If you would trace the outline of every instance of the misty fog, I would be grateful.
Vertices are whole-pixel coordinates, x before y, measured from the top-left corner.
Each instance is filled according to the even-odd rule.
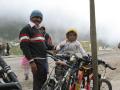
[[[32,10],[36,9],[41,10],[41,11],[43,14],[44,15],[42,25],[44,25],[52,37],[54,37],[53,41],[55,42],[59,42],[59,41],[64,39],[65,37],[65,32],[70,28],[76,28],[78,32],[79,36],[79,38],[77,39],[84,40],[89,40],[90,23],[89,18],[89,0],[50,0],[9,0],[0,0],[0,34],[2,34],[0,37],[3,38],[13,40],[18,39],[18,35],[20,30],[23,26],[29,22],[29,17]],[[119,11],[116,10],[119,8],[120,8],[119,4],[120,2],[119,0],[96,0],[95,5],[96,3],[96,23],[97,29],[96,27],[97,32],[98,40],[102,40],[108,44],[112,45],[114,44],[116,45],[120,40],[120,24],[119,26],[120,19],[120,15]],[[9,35],[10,37],[12,33],[13,37],[9,38]]]

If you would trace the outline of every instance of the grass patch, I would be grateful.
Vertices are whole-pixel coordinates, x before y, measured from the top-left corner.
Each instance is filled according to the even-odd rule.
[[[12,55],[22,55],[22,52],[19,46],[13,46],[12,48],[11,46],[10,53]]]
[[[82,41],[79,43],[81,43],[86,52],[90,52],[91,50],[91,45],[89,41]]]

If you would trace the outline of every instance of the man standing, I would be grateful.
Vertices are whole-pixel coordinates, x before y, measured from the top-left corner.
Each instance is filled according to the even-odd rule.
[[[6,55],[9,56],[10,54],[10,47],[8,43],[6,43],[6,51],[7,49]]]
[[[46,51],[47,47],[45,43],[45,39],[43,34],[44,33],[40,32],[39,27],[40,29],[40,23],[42,22],[43,18],[43,17],[42,13],[38,10],[34,10],[31,14],[30,16],[30,20],[29,24],[24,27],[21,31],[19,36],[20,40],[20,47],[23,52],[23,53],[25,56],[29,61],[33,75],[33,90],[41,90],[42,85],[43,85],[47,78],[48,66],[47,67],[48,63],[46,57]]]
[[[118,47],[120,50],[120,44],[119,42]]]

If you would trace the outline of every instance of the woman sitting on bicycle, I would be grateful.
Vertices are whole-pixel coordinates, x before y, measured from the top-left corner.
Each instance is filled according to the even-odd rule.
[[[66,40],[63,41],[59,44],[58,45],[56,48],[57,52],[61,54],[69,54],[82,53],[80,54],[84,57],[82,58],[88,59],[88,55],[87,54],[80,43],[77,39],[77,35],[78,37],[76,30],[72,29],[68,30],[68,32],[66,34]],[[82,74],[83,76],[82,71],[79,70],[78,73],[77,78],[78,76],[78,82],[79,86],[80,86],[82,79]],[[71,89],[69,90],[73,90],[75,89]]]
[[[88,56],[87,55],[85,51],[80,43],[77,39],[77,35],[78,37],[76,30],[75,29],[71,29],[67,31],[69,32],[66,33],[66,40],[63,41],[57,45],[56,49],[58,52],[59,53],[64,54],[68,54],[81,53],[83,57],[84,56]]]

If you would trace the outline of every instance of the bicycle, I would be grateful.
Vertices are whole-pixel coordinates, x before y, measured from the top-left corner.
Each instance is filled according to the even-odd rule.
[[[72,89],[69,90],[80,90],[80,88],[83,88],[85,90],[92,90],[93,86],[93,72],[92,74],[93,70],[92,72],[93,68],[91,66],[91,62],[83,62],[81,66],[80,64],[80,70],[79,68],[78,72],[79,73],[79,71],[83,71],[82,72],[81,76],[77,76],[81,78],[77,78],[77,80],[73,80],[72,84],[73,82],[72,86],[73,85]],[[106,79],[105,78],[101,78],[101,74],[98,74],[99,82],[99,90],[112,90],[112,86],[110,82]],[[110,65],[105,63],[104,61],[100,60],[98,60],[98,65],[103,65],[105,69],[108,68],[112,70],[113,70],[117,69],[110,66]],[[77,83],[80,79],[81,82]],[[79,74],[77,74],[77,75],[81,75]]]
[[[53,68],[47,80],[44,84],[42,88],[42,90],[67,90],[66,84],[66,80],[67,81],[69,76],[73,74],[72,73],[76,72],[75,67],[75,66],[78,62],[74,59],[75,60],[69,60],[69,62],[64,63],[66,62],[58,62],[61,61],[61,60],[63,56],[62,57],[51,55],[53,54],[49,53],[50,54],[49,58],[50,57],[55,61],[57,61],[57,64],[60,64],[67,67],[67,68],[64,73],[64,75],[60,78],[62,79],[57,79],[55,75],[55,73],[52,77],[51,75],[55,68],[56,67]],[[69,57],[71,56],[66,56]]]
[[[97,61],[99,61],[98,66],[98,73],[101,74],[101,78],[107,78],[105,77],[106,73],[106,69],[108,68],[112,70],[115,70],[117,68],[111,67],[112,66],[108,64],[104,61],[100,60]]]
[[[100,74],[101,76],[100,77],[103,78],[101,79],[101,87],[100,87],[100,90],[112,90],[112,85],[111,85],[110,81],[108,81],[107,79],[105,79],[106,70],[108,67],[110,70],[116,70],[116,68],[112,67],[110,64],[107,64],[105,61],[99,60],[98,65],[102,65],[104,67],[104,73],[103,74]],[[105,88],[106,85],[103,84],[107,84],[108,85],[108,89]],[[103,75],[103,76],[102,76]]]
[[[17,77],[14,72],[13,73],[10,67],[11,66],[8,66],[6,62],[0,57],[0,90],[22,90],[21,84],[19,82],[17,78]]]
[[[90,82],[91,84],[92,79],[89,78],[89,75],[92,74],[92,68],[90,62],[91,64],[91,61],[87,61],[82,58],[79,58],[75,55],[74,55],[69,59],[74,58],[65,64],[68,68],[65,73],[63,77],[59,80],[57,81],[55,76],[51,77],[51,73],[48,79],[43,86],[42,90],[75,90],[75,88],[71,89],[70,88],[73,84],[74,86],[77,85],[79,89],[76,90],[80,90],[80,88],[84,88],[86,90],[92,90],[92,87],[90,87]],[[106,79],[102,79],[100,73],[99,76],[99,90],[101,90],[102,84],[105,83],[106,85],[106,87],[107,85],[109,89],[104,89],[107,90],[112,90],[112,87],[110,82]],[[85,70],[83,74],[84,74],[82,78],[82,83],[80,87],[80,84],[76,84],[78,80],[77,75],[77,74],[80,69],[81,69]],[[99,60],[99,64],[104,64],[105,66],[111,68],[109,69],[113,69],[114,68],[110,67],[110,65],[103,63],[104,62]],[[58,57],[57,59],[56,56],[51,55],[50,57],[54,59],[56,61],[58,61]],[[69,63],[72,62],[72,65]],[[87,66],[89,67],[85,67],[85,65]],[[77,65],[77,67],[74,66]]]

